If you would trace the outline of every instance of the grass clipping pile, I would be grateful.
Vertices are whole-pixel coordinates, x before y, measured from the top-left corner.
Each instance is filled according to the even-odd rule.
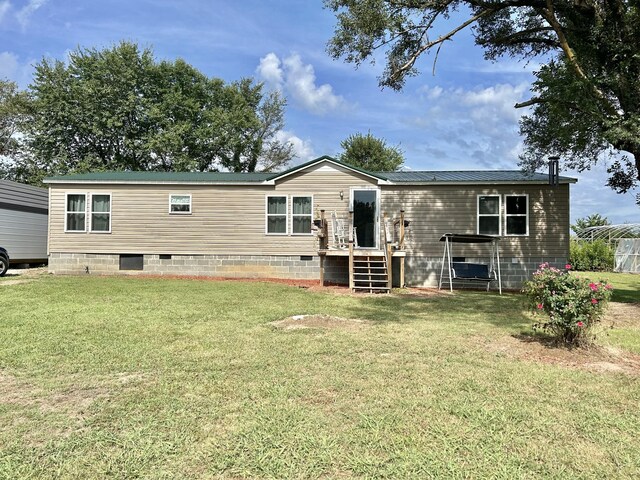
[[[312,329],[323,329],[327,330],[331,329],[347,331],[357,331],[367,327],[371,322],[359,319],[351,319],[321,314],[312,314],[308,315],[295,315],[276,321],[269,323],[275,328],[287,331],[289,330]]]

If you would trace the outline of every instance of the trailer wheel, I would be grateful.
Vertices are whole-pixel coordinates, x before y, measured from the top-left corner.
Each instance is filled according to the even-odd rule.
[[[6,273],[9,267],[9,262],[7,258],[3,256],[0,255],[0,277],[4,276]]]

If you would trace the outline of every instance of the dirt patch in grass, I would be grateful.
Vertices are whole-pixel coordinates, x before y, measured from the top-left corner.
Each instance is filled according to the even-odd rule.
[[[143,375],[135,373],[120,373],[98,378],[93,385],[75,386],[72,381],[70,386],[56,391],[47,391],[26,381],[16,377],[5,371],[0,370],[0,403],[10,404],[28,407],[36,406],[43,412],[58,412],[65,413],[72,417],[81,418],[89,406],[97,400],[106,398],[118,393],[119,389],[125,387],[129,384],[138,383],[145,380]],[[61,383],[69,385],[68,379],[61,379]]]
[[[608,307],[603,322],[604,325],[609,327],[640,328],[640,303],[627,303],[611,302]]]
[[[15,280],[11,279],[9,280],[5,280],[1,282],[0,283],[0,287],[5,286],[9,286],[23,284],[29,283],[33,281],[33,279],[23,279]]]
[[[640,355],[612,347],[595,345],[588,348],[569,348],[557,345],[550,339],[543,337],[528,335],[519,335],[515,336],[507,336],[496,339],[485,339],[484,344],[485,348],[499,356],[505,356],[531,362],[555,365],[585,370],[597,373],[615,372],[635,376],[640,376]]]
[[[271,322],[270,325],[276,328],[284,330],[313,329],[335,329],[349,331],[356,331],[370,326],[370,322],[366,320],[356,319],[351,319],[320,314],[312,315],[296,315],[277,321]]]

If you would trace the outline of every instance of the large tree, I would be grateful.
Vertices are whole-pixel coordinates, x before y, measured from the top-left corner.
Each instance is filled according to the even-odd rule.
[[[401,167],[404,162],[404,157],[400,148],[387,145],[385,140],[374,137],[369,131],[365,136],[359,133],[351,135],[341,142],[341,146],[343,150],[339,157],[342,162],[362,168],[369,171],[394,171]]]
[[[515,107],[532,106],[531,113],[523,118],[520,128],[526,142],[521,164],[528,169],[539,167],[550,156],[561,156],[566,167],[581,171],[589,168],[608,154],[614,156],[609,181],[610,186],[623,193],[637,185],[640,178],[640,27],[640,9],[637,2],[617,0],[325,0],[325,5],[337,14],[337,27],[327,49],[334,58],[342,57],[357,65],[373,59],[378,49],[386,52],[386,67],[379,81],[381,86],[401,90],[407,77],[418,75],[417,60],[431,51],[435,59],[444,44],[465,28],[471,27],[477,44],[483,47],[487,60],[495,60],[504,55],[527,60],[539,55],[544,65],[536,73],[532,99]]]
[[[70,54],[67,62],[45,59],[36,65],[33,83],[25,94],[29,100],[23,102],[22,116],[18,126],[24,154],[4,163],[9,177],[36,184],[46,175],[101,170],[215,171],[220,169],[238,171],[268,170],[284,166],[293,156],[293,145],[278,141],[277,132],[282,129],[285,103],[278,93],[266,94],[261,85],[247,79],[228,84],[220,79],[208,77],[184,61],[156,61],[150,49],[140,49],[135,43],[123,42],[109,49],[78,49]]]

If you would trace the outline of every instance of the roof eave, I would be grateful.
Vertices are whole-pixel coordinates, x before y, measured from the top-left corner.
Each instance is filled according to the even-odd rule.
[[[404,185],[411,186],[430,185],[428,186],[439,185],[548,185],[548,181],[530,180],[522,180],[518,181],[405,181],[389,181],[386,183],[396,186],[400,186]],[[559,184],[566,184],[577,183],[577,179],[572,179],[570,180],[560,181]]]
[[[229,181],[183,181],[141,180],[93,180],[71,179],[45,179],[42,183],[49,184],[91,184],[114,185],[229,185],[252,186],[269,185],[264,181],[243,182]]]

